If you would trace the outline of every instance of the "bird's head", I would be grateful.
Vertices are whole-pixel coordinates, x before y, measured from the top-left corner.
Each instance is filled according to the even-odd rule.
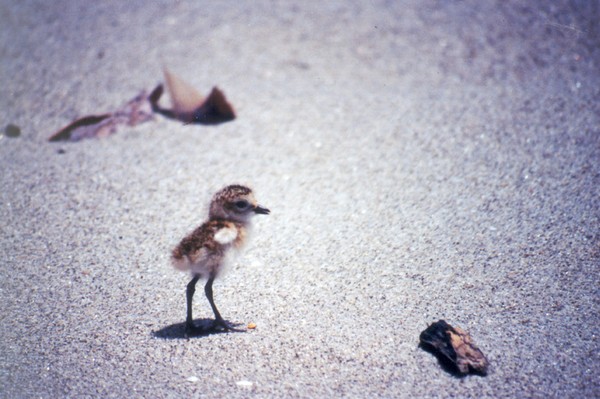
[[[242,223],[248,222],[254,214],[264,214],[266,215],[270,213],[269,209],[263,207],[258,204],[251,189],[245,186],[239,185],[229,185],[219,191],[214,195],[210,205],[209,218],[222,218]]]

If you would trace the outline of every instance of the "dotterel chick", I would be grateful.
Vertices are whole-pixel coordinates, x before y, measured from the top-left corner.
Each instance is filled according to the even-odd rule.
[[[202,277],[207,278],[205,293],[215,316],[214,328],[221,328],[225,330],[238,331],[226,322],[220,314],[214,302],[212,284],[222,268],[227,254],[232,250],[241,248],[246,241],[251,218],[256,214],[269,214],[270,210],[258,205],[251,189],[241,185],[229,185],[216,193],[212,199],[209,211],[209,219],[184,238],[172,252],[172,262],[175,268],[184,271],[190,271],[193,279],[188,283],[186,291],[187,306],[186,327],[186,334],[205,332],[194,325],[192,315],[192,302],[197,281]]]

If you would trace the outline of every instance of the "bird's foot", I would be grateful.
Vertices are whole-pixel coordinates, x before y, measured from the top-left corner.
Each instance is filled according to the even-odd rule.
[[[246,329],[235,328],[241,325],[240,323],[233,325],[229,323],[223,319],[216,319],[213,324],[213,329],[218,330],[228,331],[235,332],[246,332]]]
[[[206,327],[207,326],[198,326],[196,325],[192,322],[186,322],[185,327],[185,336],[188,337],[193,336],[204,335],[210,333],[211,329]]]
[[[246,332],[246,329],[236,328],[242,324],[231,324],[226,321],[222,319],[210,320],[204,319],[198,325],[193,322],[186,322],[185,327],[185,337],[201,336],[205,335],[209,335],[214,333],[229,332]]]

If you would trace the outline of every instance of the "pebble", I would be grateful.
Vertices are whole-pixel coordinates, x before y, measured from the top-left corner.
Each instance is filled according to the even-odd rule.
[[[5,136],[13,138],[18,137],[21,135],[21,129],[17,126],[13,124],[9,124],[5,127],[4,132]]]

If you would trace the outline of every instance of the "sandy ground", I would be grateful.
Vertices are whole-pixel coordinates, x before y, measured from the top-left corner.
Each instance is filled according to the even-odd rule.
[[[0,123],[20,126],[21,136],[0,139],[0,398],[113,397],[548,397],[575,398],[600,396],[599,300],[600,296],[600,4],[596,1],[552,1],[541,7],[527,1],[384,1],[272,2],[267,1],[171,2],[1,1],[0,6]],[[203,218],[212,192],[232,182],[249,183],[272,215],[256,219],[252,243],[215,285],[215,299],[226,319],[258,325],[254,331],[184,339],[182,334],[187,276],[169,267],[169,250]],[[79,116],[109,111],[161,81],[164,65],[205,93],[217,84],[237,109],[237,120],[217,126],[187,126],[161,117],[107,138],[70,143],[48,143],[48,135]],[[489,375],[458,378],[441,368],[436,358],[418,347],[419,332],[439,318],[468,330],[491,362]],[[198,319],[212,316],[206,300],[199,294],[194,305]]]

